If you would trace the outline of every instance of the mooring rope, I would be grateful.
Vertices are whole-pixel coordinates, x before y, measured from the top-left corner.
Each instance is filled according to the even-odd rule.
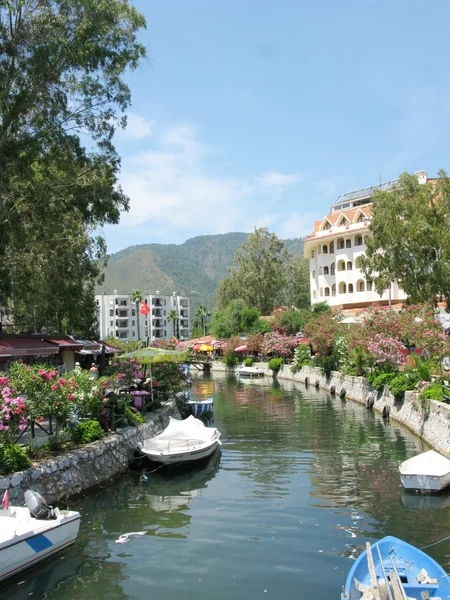
[[[420,547],[420,549],[423,549],[431,547],[440,543],[446,541],[450,539],[450,535],[446,537],[433,543]]]

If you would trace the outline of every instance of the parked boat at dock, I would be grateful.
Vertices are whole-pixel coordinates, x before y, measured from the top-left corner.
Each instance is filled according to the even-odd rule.
[[[190,412],[194,417],[199,417],[204,414],[211,413],[213,412],[214,399],[212,397],[204,400],[188,400],[187,405]]]
[[[401,481],[405,489],[431,493],[440,491],[447,487],[450,483],[450,460],[441,455],[433,450],[431,450],[406,460],[399,466]]]
[[[35,492],[27,491],[25,495],[26,506],[10,506],[0,511],[0,581],[13,576],[25,569],[53,555],[73,543],[77,536],[80,523],[80,512],[54,509],[46,505],[45,501]]]
[[[262,370],[252,367],[246,367],[242,366],[235,369],[235,374],[239,377],[261,377],[265,374]]]
[[[347,600],[359,600],[363,598],[378,598],[382,600],[403,600],[407,599],[420,600],[427,598],[444,599],[450,596],[450,581],[443,568],[429,556],[417,548],[393,536],[387,536],[371,545],[367,542],[366,549],[357,559],[349,572],[341,598]]]
[[[221,445],[220,436],[220,432],[215,428],[206,427],[203,422],[191,415],[186,419],[182,421],[170,418],[169,424],[165,430],[157,436],[145,440],[144,443],[138,446],[139,451],[153,461],[169,465],[183,463],[200,460],[209,456]]]

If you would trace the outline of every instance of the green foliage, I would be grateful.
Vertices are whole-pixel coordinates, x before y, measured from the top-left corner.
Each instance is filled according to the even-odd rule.
[[[304,310],[281,311],[275,314],[274,320],[272,324],[272,329],[277,330],[286,335],[294,335],[300,332],[302,332],[305,325],[311,318],[311,311],[303,309]]]
[[[0,164],[1,182],[0,207],[0,305],[9,307],[16,330],[41,330],[65,332],[86,336],[95,335],[95,309],[93,293],[106,253],[104,239],[91,235],[98,227],[119,222],[120,211],[128,209],[128,200],[118,184],[120,161],[112,143],[116,127],[126,123],[122,115],[130,103],[130,92],[123,78],[125,71],[136,68],[146,51],[137,39],[138,31],[146,25],[144,19],[129,2],[122,0],[61,0],[55,1],[14,0],[0,3],[0,35],[2,50],[0,65]],[[82,146],[80,134],[87,140],[88,150]]]
[[[317,315],[321,314],[325,312],[330,312],[331,314],[331,308],[329,304],[325,301],[321,301],[323,302],[319,302],[312,305],[311,310],[313,314]]]
[[[237,353],[231,352],[226,352],[223,359],[224,364],[228,367],[232,367],[237,365],[240,361],[239,357],[238,357]]]
[[[135,304],[136,315],[137,325],[137,335],[138,341],[140,338],[140,316],[139,307],[140,303],[144,301],[143,293],[139,290],[137,289],[131,293],[130,298],[130,302]]]
[[[396,378],[399,372],[381,372],[374,371],[366,375],[366,379],[372,387],[378,391],[383,391],[385,385],[389,386],[392,380]]]
[[[367,376],[369,375],[368,371],[370,364],[364,348],[361,346],[354,346],[349,349],[347,345],[345,353],[340,362],[342,366],[341,371],[347,375],[354,376]],[[347,344],[347,340],[345,338],[341,338]]]
[[[442,384],[436,382],[427,387],[421,394],[421,399],[431,399],[435,400],[442,401],[443,395]]]
[[[412,369],[405,369],[405,371],[399,373],[393,378],[389,381],[388,386],[390,392],[394,395],[397,400],[403,400],[406,391],[411,391],[415,389],[417,383],[421,380],[417,372]]]
[[[0,446],[0,473],[5,474],[12,473],[26,469],[31,466],[31,462],[29,458],[22,447],[17,444],[8,444]]]
[[[284,359],[280,357],[276,358],[271,358],[268,364],[268,368],[273,371],[277,371],[281,368],[284,363]]]
[[[302,366],[311,364],[311,352],[309,344],[300,343],[297,347],[294,352],[293,369],[294,371],[300,369]]]
[[[373,202],[373,214],[370,226],[373,235],[368,239],[366,256],[361,259],[363,273],[375,283],[376,291],[381,293],[386,290],[392,281],[396,279],[412,303],[426,303],[434,305],[438,296],[443,295],[450,308],[450,230],[447,217],[450,213],[450,181],[444,171],[439,171],[439,178],[431,185],[420,185],[416,175],[404,173],[400,176],[398,184],[393,191],[375,192]]]
[[[103,431],[99,422],[94,420],[86,420],[88,421],[83,421],[68,429],[68,431],[71,441],[76,444],[85,444],[90,443],[102,438],[103,434]]]
[[[244,363],[243,363],[245,367],[251,367],[253,364],[253,359],[249,357],[247,357],[246,359],[245,357]]]
[[[145,423],[145,417],[134,408],[131,408],[127,406],[125,408],[125,414],[127,418],[128,423],[131,425],[137,426],[137,425]]]
[[[249,332],[253,331],[255,326],[259,319],[260,315],[259,311],[255,308],[246,307],[241,311],[241,315],[240,332]]]

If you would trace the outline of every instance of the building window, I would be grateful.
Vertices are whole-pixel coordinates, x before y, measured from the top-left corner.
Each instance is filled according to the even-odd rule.
[[[353,284],[349,284],[348,287],[348,293],[353,293]]]
[[[347,270],[352,270],[352,263],[353,262],[349,261],[347,263]]]
[[[149,333],[148,335],[148,331],[146,328],[145,332],[145,336],[148,337]]]
[[[346,248],[350,248],[352,247],[351,242],[350,238],[349,240],[348,238],[346,241]]]
[[[325,245],[323,247],[323,253],[326,254],[328,253],[328,247],[329,246]]]
[[[330,243],[330,248],[329,250],[330,254],[333,254],[335,250],[334,247],[335,249],[334,245],[334,241]]]
[[[366,290],[368,291],[372,291],[373,287],[372,288],[372,283],[368,282],[366,284]]]
[[[135,331],[132,331],[132,337],[135,337]]]
[[[357,290],[360,292],[364,292],[365,290],[365,284],[363,280],[359,280],[357,284]]]
[[[345,249],[345,240],[341,238],[337,242],[338,249]]]
[[[145,326],[148,326],[148,321],[146,318],[145,322]]]
[[[324,275],[328,275],[329,273],[329,267],[327,266],[325,266],[323,271],[324,273]]]
[[[320,288],[320,295],[322,298],[323,294],[323,288]]]
[[[336,296],[336,284],[333,284],[332,287],[332,295],[333,297]]]
[[[340,282],[339,287],[339,294],[345,294],[347,291],[346,284],[344,282]]]
[[[322,250],[320,244],[318,247],[318,255],[319,253],[320,255]]]
[[[136,314],[136,310],[134,309],[132,309],[132,316],[135,316]]]
[[[110,326],[113,326],[114,324],[113,320],[110,321]]]
[[[314,300],[315,299],[317,298],[317,292],[315,291],[314,290],[312,295]]]
[[[314,269],[312,272],[312,278],[314,278],[314,280],[316,276],[316,272]],[[184,314],[183,316],[185,316]]]
[[[361,258],[359,257],[358,256],[355,260],[355,269],[360,269],[361,267]]]
[[[330,289],[331,288],[327,287],[325,289],[325,296],[328,297],[330,296]]]
[[[345,271],[345,262],[342,260],[341,259],[338,263],[338,271]]]
[[[100,304],[99,300],[97,299],[96,301],[96,305],[99,306]]]
[[[313,249],[311,252],[311,258],[312,260],[315,256],[315,252]]]
[[[319,267],[319,275],[323,275],[322,274],[323,270],[322,272],[322,267]]]
[[[132,326],[135,326],[135,320],[132,320]]]
[[[335,275],[335,263],[332,263],[330,269],[330,271],[331,275]]]
[[[361,236],[357,236],[355,240],[355,246],[359,246],[363,245],[363,237]]]
[[[110,317],[114,316],[114,310],[110,310],[109,313],[110,311]]]

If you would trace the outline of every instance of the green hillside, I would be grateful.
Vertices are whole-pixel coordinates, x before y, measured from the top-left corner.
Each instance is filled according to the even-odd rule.
[[[115,289],[120,293],[128,293],[136,289],[144,290],[154,293],[158,290],[162,294],[176,293],[190,295],[191,290],[203,291],[210,304],[219,281],[227,275],[227,267],[231,265],[236,251],[246,239],[249,234],[236,232],[232,233],[200,236],[189,239],[182,244],[148,244],[129,247],[112,255],[105,270],[105,283],[97,288],[97,293],[112,293]],[[286,245],[289,251],[295,253],[302,253],[303,243],[301,239],[286,240]],[[192,295],[193,305],[199,305],[200,296],[195,301]]]

